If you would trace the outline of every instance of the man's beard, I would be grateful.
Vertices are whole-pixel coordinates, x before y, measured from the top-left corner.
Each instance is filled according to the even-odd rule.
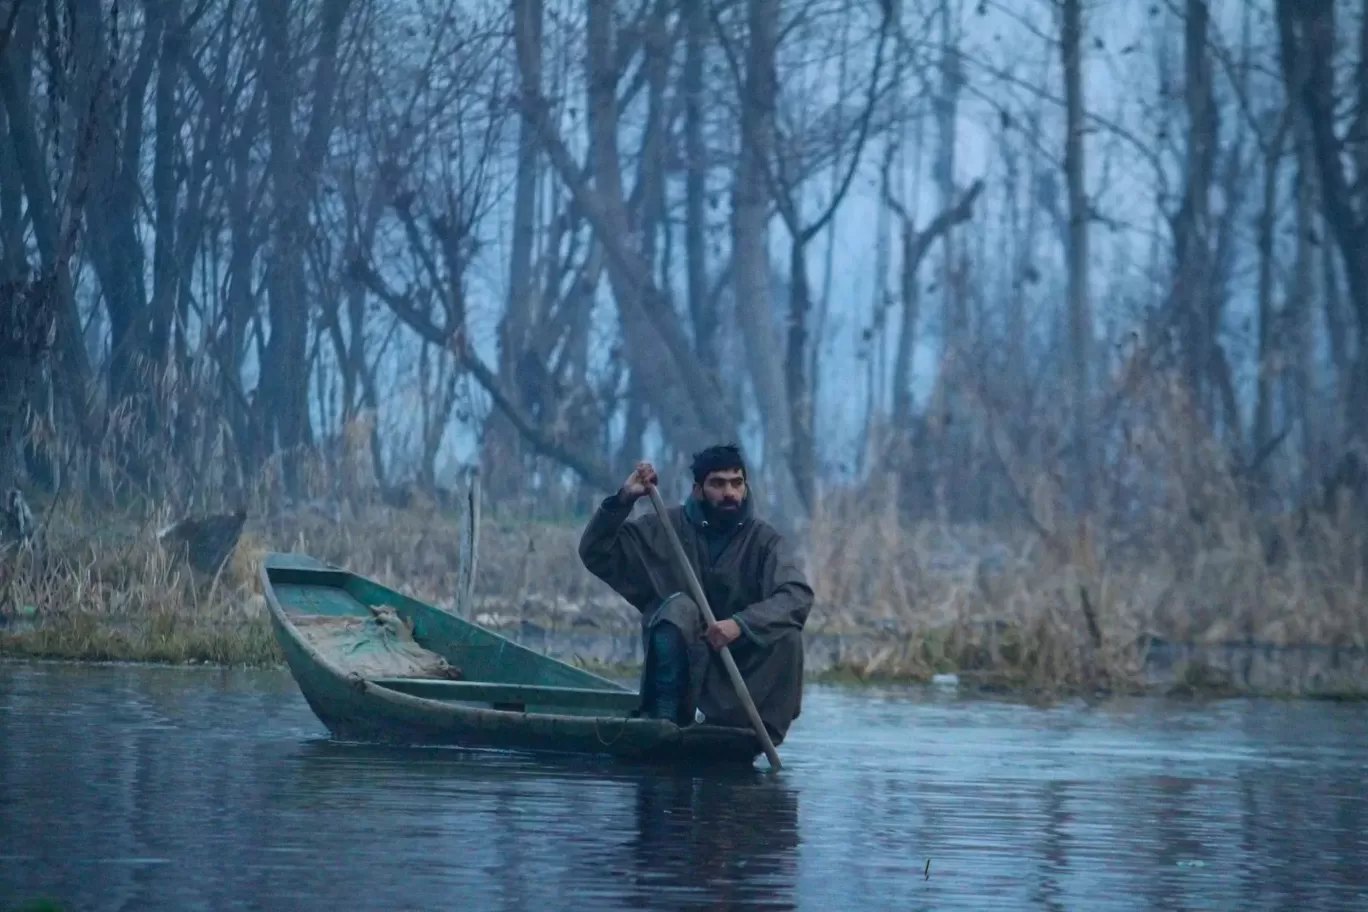
[[[710,500],[703,498],[702,505],[705,517],[710,524],[725,528],[737,524],[743,517],[745,500],[733,501],[723,501],[715,504]]]

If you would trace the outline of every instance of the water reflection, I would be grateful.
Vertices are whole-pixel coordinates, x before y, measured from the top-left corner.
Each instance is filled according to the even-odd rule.
[[[1038,884],[1032,898],[1034,906],[1052,912],[1061,912],[1067,907],[1062,903],[1063,895],[1060,879],[1067,874],[1070,838],[1066,832],[1072,816],[1067,810],[1066,783],[1052,780],[1043,786],[1042,805],[1042,829],[1041,850],[1044,861],[1041,870]]]
[[[641,774],[614,762],[565,758],[548,762],[510,755],[442,749],[396,749],[311,740],[299,745],[280,793],[271,797],[278,815],[330,815],[345,807],[348,821],[315,836],[311,848],[323,854],[344,852],[356,829],[384,826],[390,839],[403,838],[408,855],[421,840],[448,858],[459,858],[461,869],[447,868],[442,880],[460,883],[463,897],[485,895],[492,908],[551,908],[561,890],[592,908],[683,909],[699,908],[790,910],[799,908],[794,892],[798,880],[799,796],[797,790],[758,771],[697,776]],[[414,802],[429,804],[429,812],[414,816]]]
[[[784,775],[644,775],[608,761],[555,761],[447,750],[402,750],[330,743],[285,675],[0,663],[0,910],[45,894],[81,910],[312,909],[612,910],[621,909],[1125,909],[1368,909],[1367,706],[1244,702],[1184,706],[1153,702],[1038,709],[922,694],[813,690],[805,700],[803,724],[784,745]]]
[[[709,896],[709,904],[721,908],[788,910],[798,908],[792,891],[797,876],[798,820],[798,792],[777,781],[763,779],[661,778],[642,779],[636,783],[636,837],[633,842],[635,902],[640,908],[687,908],[686,903],[672,904],[670,897]]]

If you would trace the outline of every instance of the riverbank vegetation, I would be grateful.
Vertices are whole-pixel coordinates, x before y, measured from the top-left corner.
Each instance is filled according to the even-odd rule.
[[[809,628],[811,665],[861,679],[954,672],[1000,686],[1083,690],[1143,688],[1165,643],[1320,650],[1334,669],[1299,671],[1297,688],[1336,675],[1365,682],[1368,375],[1368,160],[1360,153],[1368,86],[1360,78],[1368,21],[1298,0],[1110,4],[1105,15],[1069,0],[1046,22],[1013,4],[535,0],[481,4],[336,0],[119,4],[72,0],[61,16],[36,3],[0,3],[0,538],[0,650],[25,654],[260,663],[274,660],[253,569],[265,550],[303,550],[444,604],[459,575],[459,494],[477,467],[484,491],[476,619],[500,631],[634,631],[633,618],[577,565],[574,540],[590,509],[645,455],[683,497],[691,452],[724,439],[744,442],[762,510],[801,542],[820,601]],[[155,532],[173,518],[244,516],[232,559],[204,574],[164,547]],[[1228,683],[1229,670],[1193,668],[1168,676]]]
[[[811,672],[830,680],[923,681],[946,672],[994,688],[1054,691],[1152,690],[1146,652],[1157,644],[1254,645],[1264,649],[1319,647],[1354,650],[1368,625],[1356,559],[1362,546],[1351,517],[1318,511],[1269,525],[1232,513],[1230,500],[1198,525],[1187,508],[1168,522],[1149,515],[1144,538],[1086,526],[1053,533],[1042,526],[962,527],[907,523],[893,491],[830,494],[806,531],[807,564],[819,600],[808,627]],[[396,507],[314,504],[249,520],[234,551],[213,575],[199,572],[157,540],[165,515],[88,519],[75,508],[46,510],[44,543],[0,557],[0,654],[59,658],[264,665],[279,662],[257,579],[258,560],[269,550],[297,550],[354,570],[440,607],[452,608],[463,556],[462,516],[433,501]],[[615,640],[600,656],[578,656],[582,662],[622,666],[638,632],[635,612],[582,569],[575,550],[584,515],[554,521],[503,515],[482,522],[473,621],[557,649],[557,633]],[[1232,689],[1229,675],[1195,667],[1175,670],[1161,685],[1215,692]]]

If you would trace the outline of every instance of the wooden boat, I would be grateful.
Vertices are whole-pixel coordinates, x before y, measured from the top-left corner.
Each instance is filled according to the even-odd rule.
[[[400,594],[369,579],[303,555],[271,554],[262,562],[261,579],[275,634],[290,670],[312,710],[337,740],[609,756],[632,762],[717,765],[752,764],[763,749],[752,730],[703,723],[681,727],[669,721],[638,717],[639,693],[613,681],[543,655],[446,611]],[[457,598],[469,605],[469,586]]]

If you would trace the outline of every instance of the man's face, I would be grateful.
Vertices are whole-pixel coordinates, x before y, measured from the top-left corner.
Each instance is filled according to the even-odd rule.
[[[746,496],[746,484],[743,472],[736,469],[711,472],[699,488],[702,496],[714,509],[724,512],[738,511]]]

